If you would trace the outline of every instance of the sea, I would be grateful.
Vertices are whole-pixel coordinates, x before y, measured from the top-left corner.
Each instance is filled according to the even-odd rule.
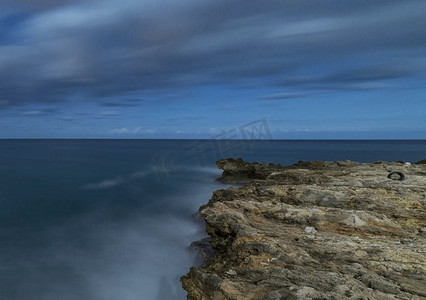
[[[395,161],[414,162],[426,158],[426,140],[383,141],[269,140],[214,140],[0,140],[0,299],[13,300],[186,300],[186,293],[181,287],[179,279],[195,264],[196,254],[187,248],[191,243],[206,236],[203,227],[192,215],[209,200],[214,190],[229,187],[217,180],[221,173],[214,164],[219,158],[240,157],[251,162],[269,162],[289,165],[301,160],[351,160],[363,162],[382,161]]]

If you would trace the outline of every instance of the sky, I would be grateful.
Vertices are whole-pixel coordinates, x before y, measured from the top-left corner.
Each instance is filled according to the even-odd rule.
[[[261,1],[229,0],[0,0],[0,138],[217,138],[230,137],[229,132],[238,132],[233,137],[240,138],[238,128],[260,121],[267,127],[271,137],[278,139],[426,139],[426,0],[397,1],[393,0],[265,0]]]

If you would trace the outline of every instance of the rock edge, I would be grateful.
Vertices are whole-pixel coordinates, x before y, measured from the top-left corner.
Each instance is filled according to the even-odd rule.
[[[206,230],[211,238],[210,244],[214,252],[203,267],[191,268],[188,274],[181,278],[182,286],[188,293],[188,300],[257,299],[272,300],[277,299],[426,299],[426,209],[426,165],[421,161],[417,164],[393,162],[358,163],[350,161],[326,162],[319,161],[298,163],[290,166],[246,162],[240,159],[227,159],[216,162],[218,167],[224,170],[221,180],[246,185],[215,191],[208,203],[200,208],[200,213],[206,224]],[[401,172],[407,177],[403,182],[387,178],[388,173],[396,171]]]

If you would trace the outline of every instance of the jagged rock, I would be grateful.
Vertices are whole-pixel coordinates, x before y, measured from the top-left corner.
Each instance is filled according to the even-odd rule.
[[[426,209],[426,164],[405,165],[400,162],[355,163],[350,161],[330,162],[302,162],[286,167],[271,164],[249,163],[240,160],[227,159],[219,161],[217,165],[224,170],[222,179],[228,182],[245,182],[244,186],[215,191],[209,203],[200,208],[200,212],[206,223],[206,229],[211,238],[210,244],[214,251],[204,266],[192,269],[181,280],[189,300],[254,299],[272,300],[285,299],[424,299],[426,295]],[[387,175],[395,171],[400,171],[407,175],[405,181],[388,180]]]
[[[423,159],[423,160],[416,162],[416,164],[426,164],[426,159]]]
[[[204,263],[208,262],[208,259],[213,256],[214,252],[210,244],[210,236],[199,241],[192,242],[189,247],[189,251],[190,250],[196,253],[195,262],[194,261],[195,266],[202,266]]]

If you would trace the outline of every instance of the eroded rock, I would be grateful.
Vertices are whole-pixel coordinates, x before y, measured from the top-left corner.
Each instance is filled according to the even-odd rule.
[[[401,162],[358,163],[349,161],[331,162],[302,162],[286,167],[269,164],[248,163],[241,160],[228,159],[217,162],[217,166],[225,170],[221,179],[230,182],[246,182],[244,186],[216,191],[210,201],[199,210],[206,223],[206,229],[211,238],[210,243],[214,251],[207,264],[198,268],[193,268],[181,280],[190,300],[257,299],[426,299],[426,245],[425,241],[426,223],[426,165],[421,163],[408,166]],[[404,181],[389,180],[386,175],[396,171],[402,172],[407,176]]]

